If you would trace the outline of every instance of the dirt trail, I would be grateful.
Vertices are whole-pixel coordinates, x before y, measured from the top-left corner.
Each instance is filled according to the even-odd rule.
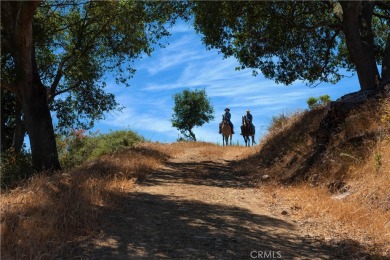
[[[120,195],[123,206],[105,215],[105,226],[99,237],[80,242],[72,257],[82,259],[196,259],[335,259],[334,254],[337,250],[322,241],[303,234],[296,225],[283,216],[275,217],[266,210],[260,191],[238,179],[231,171],[231,160],[239,155],[231,154],[222,158],[211,158],[195,148],[186,150],[184,154],[171,159],[165,167],[149,175],[142,183],[138,183],[133,192]]]

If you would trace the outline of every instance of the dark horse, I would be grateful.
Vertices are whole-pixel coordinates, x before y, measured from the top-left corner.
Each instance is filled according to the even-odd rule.
[[[223,139],[223,146],[225,146],[225,142],[227,146],[228,145],[229,137],[230,135],[230,146],[232,143],[232,129],[228,120],[223,116],[221,130],[222,135]]]
[[[256,143],[254,139],[255,131],[255,127],[247,120],[245,116],[243,116],[242,119],[242,134],[245,142],[245,146],[251,146],[250,141],[250,135],[252,138],[252,147],[254,143],[255,145]]]

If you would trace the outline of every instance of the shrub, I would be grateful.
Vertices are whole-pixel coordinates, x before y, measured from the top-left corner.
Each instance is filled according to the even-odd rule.
[[[330,101],[331,103],[331,99],[330,96],[326,94],[327,95],[323,95],[319,97],[320,103],[323,105],[327,105]]]
[[[319,96],[319,98],[311,97],[307,99],[308,108],[313,109],[323,106],[327,105],[330,101],[331,102],[330,96],[326,94],[326,95]]]
[[[80,164],[85,161],[99,158],[103,155],[122,150],[126,148],[133,147],[136,143],[144,141],[144,138],[132,131],[124,131],[126,130],[112,132],[107,134],[92,135],[88,136],[81,130],[75,130],[70,136],[63,139],[59,138],[57,141],[59,149],[59,154],[60,160],[64,168],[72,167]]]
[[[1,189],[6,189],[14,187],[21,181],[31,176],[33,173],[31,154],[23,149],[20,153],[15,153],[12,148],[1,154],[0,176],[1,184]]]
[[[318,100],[319,102],[318,98],[312,97],[311,97],[307,99],[307,103],[310,109],[314,109],[317,105],[318,107]]]

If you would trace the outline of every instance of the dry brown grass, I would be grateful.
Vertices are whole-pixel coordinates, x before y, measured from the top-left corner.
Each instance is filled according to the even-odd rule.
[[[353,111],[331,137],[325,150],[313,157],[317,146],[316,139],[321,121],[325,112],[324,108],[301,112],[291,115],[278,128],[273,128],[257,147],[251,148],[233,146],[225,147],[200,142],[196,143],[190,142],[166,144],[152,143],[142,143],[131,149],[102,157],[98,160],[88,162],[74,169],[49,176],[44,174],[35,177],[18,188],[3,194],[0,199],[1,207],[1,253],[3,259],[51,259],[60,257],[64,251],[69,251],[70,244],[75,238],[96,235],[102,223],[102,214],[115,210],[119,202],[115,200],[117,194],[131,191],[137,181],[142,181],[150,174],[161,167],[168,158],[195,161],[233,161],[231,165],[236,173],[259,182],[271,209],[279,215],[281,210],[286,210],[293,220],[300,224],[309,232],[329,239],[348,238],[359,241],[379,252],[385,250],[390,255],[390,100],[386,99],[378,105],[369,103]],[[261,177],[266,174],[270,176],[265,182]]]
[[[357,241],[366,247],[368,251],[374,252],[380,255],[385,255],[390,253],[390,231],[388,225],[390,217],[390,212],[368,207],[352,197],[352,196],[344,198],[343,196],[330,194],[328,190],[324,188],[312,187],[301,183],[300,185],[288,187],[274,186],[263,186],[261,189],[267,194],[264,198],[267,202],[271,211],[278,215],[283,211],[288,212],[288,217],[295,222],[301,225],[302,228],[312,235],[320,237],[327,241],[348,240],[348,239]]]
[[[311,155],[315,145],[315,135],[325,110],[326,109],[322,108],[309,111],[299,111],[286,117],[285,115],[281,115],[282,119],[277,125],[277,127],[270,127],[268,134],[261,140],[257,153],[242,161],[237,166],[236,171],[244,174],[258,176],[266,175],[271,176],[270,180],[278,182],[289,178],[300,165],[304,161]]]
[[[76,238],[80,239],[85,236],[96,235],[102,224],[102,213],[113,210],[121,203],[116,200],[118,193],[131,192],[136,182],[141,182],[150,174],[161,167],[168,158],[183,157],[185,151],[193,149],[195,153],[189,153],[195,161],[219,158],[225,158],[233,160],[244,158],[246,154],[255,152],[254,150],[241,147],[222,147],[208,143],[183,142],[185,143],[161,144],[157,143],[142,143],[128,150],[104,156],[97,160],[87,162],[76,168],[49,176],[44,174],[35,177],[16,189],[5,193],[0,197],[1,209],[1,251],[2,259],[51,259],[62,256],[64,252],[69,252],[72,243]]]
[[[1,204],[1,253],[3,259],[51,259],[61,256],[62,250],[66,249],[67,243],[77,237],[87,236],[97,232],[101,224],[101,214],[108,210],[114,209],[117,203],[114,199],[115,193],[128,191],[132,189],[135,181],[143,178],[150,172],[158,168],[168,158],[166,154],[154,150],[140,147],[105,156],[98,160],[87,163],[75,169],[49,176],[43,174],[35,177],[20,187],[2,195],[0,200]]]
[[[390,133],[390,99],[386,98],[379,103],[369,102],[352,111],[331,137],[324,151],[309,164],[301,178],[290,179],[308,160],[312,156],[316,146],[316,135],[322,115],[321,110],[296,113],[286,124],[282,131],[277,130],[271,131],[263,141],[259,153],[248,159],[253,165],[253,173],[260,177],[263,173],[270,175],[270,179],[263,183],[262,188],[267,195],[267,200],[271,208],[278,214],[283,210],[288,211],[292,218],[301,223],[306,223],[309,232],[329,238],[335,238],[352,239],[360,242],[380,254],[390,255]],[[268,156],[273,153],[274,158]],[[288,186],[284,185],[287,181]]]

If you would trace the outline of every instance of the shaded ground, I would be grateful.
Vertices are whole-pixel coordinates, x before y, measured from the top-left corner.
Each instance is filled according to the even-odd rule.
[[[270,214],[263,203],[261,192],[233,175],[231,168],[234,163],[223,158],[214,159],[202,158],[195,149],[170,160],[164,168],[151,174],[130,193],[119,195],[115,194],[123,204],[114,211],[108,209],[104,220],[106,224],[99,237],[78,242],[71,257],[75,259],[162,259],[328,259],[366,259],[362,248],[355,244],[354,255],[345,255],[345,244],[330,245],[320,239],[305,235],[297,226],[282,215],[278,218]]]

